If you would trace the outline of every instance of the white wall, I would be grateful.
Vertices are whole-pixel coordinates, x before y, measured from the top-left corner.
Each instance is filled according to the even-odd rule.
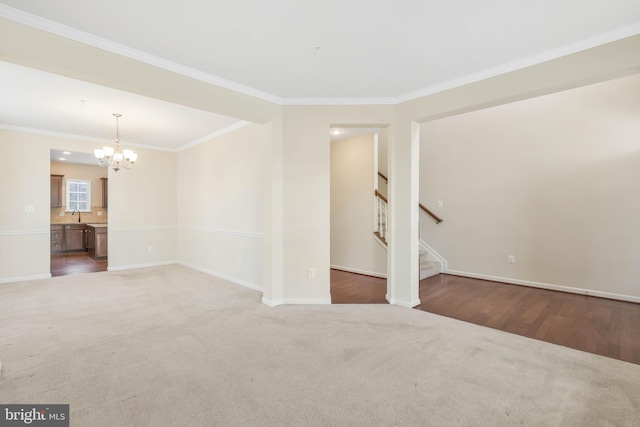
[[[338,269],[381,277],[386,277],[387,251],[373,238],[374,184],[377,179],[374,162],[374,134],[369,134],[331,142],[331,197],[330,201],[331,217],[331,266]]]
[[[436,210],[445,220],[438,226],[425,216],[421,216],[422,238],[448,260],[449,270],[479,275],[574,288],[579,292],[611,296],[633,297],[640,302],[640,228],[637,223],[640,214],[640,74],[615,80],[426,123],[421,125],[421,201],[432,207],[441,199],[445,207]],[[507,255],[516,255],[516,264],[507,264]]]
[[[262,289],[262,218],[263,162],[262,125],[251,124],[240,129],[178,153],[178,184],[177,188],[178,214],[178,261],[186,265],[256,289]]]

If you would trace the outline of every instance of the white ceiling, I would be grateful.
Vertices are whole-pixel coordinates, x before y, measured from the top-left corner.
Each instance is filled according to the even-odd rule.
[[[334,142],[357,136],[369,134],[376,134],[381,130],[378,128],[358,128],[339,126],[332,126],[330,132],[330,141]]]
[[[46,1],[36,0],[0,0],[0,16],[40,28],[176,71],[204,76],[220,85],[284,104],[350,102],[380,102],[393,103],[513,70],[634,34],[640,33],[640,1],[636,0],[447,0],[325,0],[321,1],[249,0],[240,1],[196,0],[181,2],[150,0],[113,0],[109,2],[85,0]],[[174,149],[233,124],[236,120],[30,70],[25,71],[0,61],[0,123],[110,139],[114,125],[111,113],[122,112],[122,140]]]
[[[98,167],[98,163],[96,157],[91,153],[85,153],[66,151],[55,149],[50,149],[50,160],[53,162],[61,162],[79,164],[90,165]]]
[[[111,113],[122,113],[119,126],[123,144],[151,146],[166,149],[175,149],[240,122],[235,119],[155,99],[150,98],[3,62],[0,62],[0,120],[2,124],[23,128],[109,140],[115,139],[116,121]]]

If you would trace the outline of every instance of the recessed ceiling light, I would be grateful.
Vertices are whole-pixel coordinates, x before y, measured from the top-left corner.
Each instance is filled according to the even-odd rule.
[[[337,129],[335,129],[330,132],[333,135],[338,135],[342,133],[342,131]]]
[[[68,155],[70,155],[72,153],[68,151],[64,151],[63,154]]]
[[[60,161],[64,161],[67,159],[65,158],[59,158]]]

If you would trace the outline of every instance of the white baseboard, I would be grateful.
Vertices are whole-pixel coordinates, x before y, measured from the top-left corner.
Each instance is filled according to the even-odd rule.
[[[29,281],[34,280],[48,279],[52,277],[51,274],[41,274],[43,275],[23,276],[8,278],[6,278],[0,279],[0,284]]]
[[[326,305],[331,304],[331,298],[287,298],[276,300],[272,300],[262,297],[262,303],[270,307],[273,307],[286,304],[299,305]]]
[[[421,239],[420,238],[419,243],[420,247],[425,250],[437,260],[441,265],[441,272],[443,272],[447,270],[447,260],[443,257],[434,249],[429,245]]]
[[[397,305],[402,307],[411,308],[415,307],[421,304],[421,303],[420,299],[417,299],[411,302],[407,301],[400,300],[392,298],[387,294],[386,293],[385,298],[389,304],[393,305]]]
[[[565,286],[531,281],[516,279],[473,273],[454,270],[447,270],[443,273],[459,276],[479,279],[504,283],[558,291],[583,295],[599,297],[630,302],[640,303],[640,297],[612,293]]]
[[[335,265],[331,264],[330,267],[332,269],[365,275],[375,277],[386,279],[387,275],[383,273],[373,272],[354,268]]]
[[[162,261],[160,262],[146,263],[142,264],[130,265],[114,267],[110,266],[107,267],[107,271],[121,271],[134,269],[143,268],[162,266],[168,265],[177,264],[177,261]]]
[[[214,276],[233,283],[255,290],[263,293],[263,287],[259,285],[236,278],[228,275],[217,272],[188,263],[180,261],[177,261],[177,264]]]
[[[271,300],[264,297],[261,299],[262,303],[270,307],[273,307],[278,306],[283,304],[283,300],[279,299],[280,300]]]
[[[331,297],[327,298],[283,298],[283,304],[308,305],[322,305],[331,304]]]

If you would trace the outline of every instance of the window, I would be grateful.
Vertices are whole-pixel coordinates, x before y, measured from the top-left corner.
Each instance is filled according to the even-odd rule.
[[[82,212],[89,212],[91,207],[91,182],[87,180],[75,179],[68,178],[66,185],[66,203],[68,211],[78,210]]]

